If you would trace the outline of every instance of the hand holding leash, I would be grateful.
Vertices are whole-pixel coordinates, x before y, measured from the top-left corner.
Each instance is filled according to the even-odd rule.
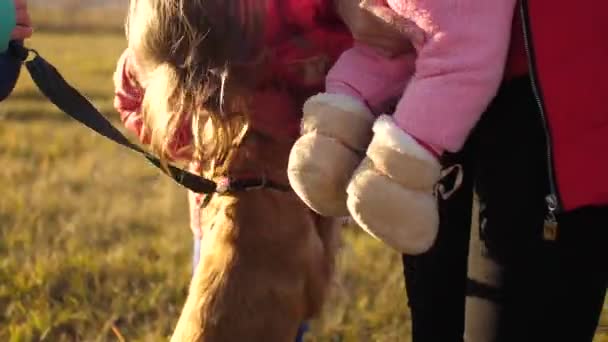
[[[28,10],[27,4],[27,0],[7,0],[10,2],[14,1],[15,13],[15,25],[11,33],[10,38],[14,40],[21,40],[25,39],[30,38],[33,32],[31,20]],[[1,1],[8,1],[6,0],[0,0]]]
[[[15,4],[13,0],[0,0],[0,53],[4,53],[8,48],[8,44],[12,36],[12,32],[16,25],[16,15]]]

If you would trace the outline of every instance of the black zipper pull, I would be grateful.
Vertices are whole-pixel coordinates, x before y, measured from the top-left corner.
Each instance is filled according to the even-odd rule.
[[[547,205],[548,210],[545,219],[544,223],[543,236],[544,240],[549,241],[554,241],[557,239],[558,229],[558,224],[556,216],[556,211],[558,206],[557,203],[557,199],[554,194],[550,194],[545,198]]]

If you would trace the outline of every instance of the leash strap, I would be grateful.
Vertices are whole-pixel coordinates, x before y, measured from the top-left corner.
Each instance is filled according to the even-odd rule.
[[[159,159],[131,142],[100,113],[90,102],[75,89],[69,85],[53,65],[49,63],[35,51],[11,42],[9,51],[24,62],[34,82],[43,94],[56,106],[62,111],[99,134],[129,149],[144,156],[149,162],[161,170],[179,184],[197,193],[211,194],[216,192],[217,183],[171,165],[163,167]],[[31,52],[35,57],[31,60],[27,60]]]
[[[280,191],[291,191],[291,187],[268,180],[265,176],[253,178],[233,179],[229,177],[223,177],[219,183],[215,182],[172,165],[163,166],[159,159],[132,142],[115,127],[83,96],[65,80],[55,67],[48,62],[34,50],[28,49],[19,44],[11,42],[9,50],[13,55],[25,62],[27,69],[38,88],[56,107],[74,119],[88,127],[97,133],[143,156],[152,164],[179,184],[188,189],[200,194],[224,194],[268,188]],[[29,54],[34,54],[34,59],[28,60]]]

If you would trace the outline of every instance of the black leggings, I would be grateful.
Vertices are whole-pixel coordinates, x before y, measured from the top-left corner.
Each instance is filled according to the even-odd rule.
[[[437,242],[428,253],[414,257],[404,257],[405,273],[413,326],[413,342],[442,341],[463,341],[465,315],[463,294],[467,292],[466,317],[466,341],[471,342],[506,341],[591,341],[600,315],[608,279],[608,254],[604,251],[608,243],[608,207],[584,208],[559,215],[557,241],[543,240],[544,220],[547,210],[544,198],[548,192],[546,152],[542,123],[527,77],[504,84],[473,133],[463,151],[449,161],[463,164],[466,178],[463,187],[447,201],[440,203],[442,221]],[[473,184],[478,195],[480,204],[479,221],[474,235],[479,237],[480,243],[472,243],[469,250],[470,220]],[[464,278],[467,271],[467,254],[469,279]]]
[[[461,164],[465,170],[463,183],[461,187],[449,200],[440,202],[440,224],[438,236],[434,246],[427,253],[417,256],[403,256],[404,272],[406,280],[406,289],[408,296],[412,322],[412,342],[425,342],[434,341],[441,342],[462,341],[464,325],[465,291],[466,286],[467,262],[473,198],[473,182],[472,173],[466,171],[473,153],[460,153],[446,157],[444,165]],[[467,146],[466,151],[471,149]]]

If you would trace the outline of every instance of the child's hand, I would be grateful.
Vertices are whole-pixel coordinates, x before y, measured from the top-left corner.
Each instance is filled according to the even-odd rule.
[[[385,56],[392,57],[404,54],[413,50],[412,44],[406,35],[391,24],[380,18],[367,8],[367,1],[355,0],[334,0],[337,11],[343,21],[348,27],[356,41],[377,49]]]
[[[14,0],[16,12],[16,26],[11,34],[11,39],[16,40],[22,40],[28,38],[32,36],[33,30],[31,26],[31,21],[27,7],[27,0]]]

